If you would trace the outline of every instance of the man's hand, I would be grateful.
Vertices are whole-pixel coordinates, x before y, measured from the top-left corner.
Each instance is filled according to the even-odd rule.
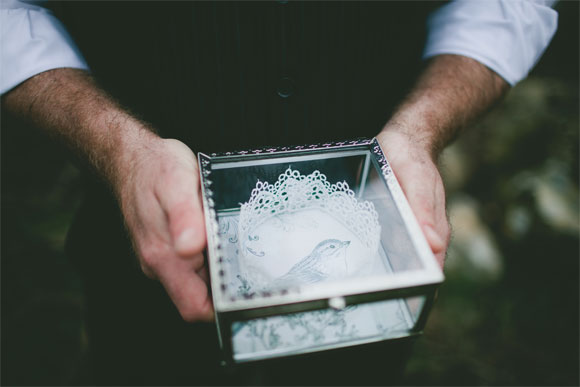
[[[130,161],[124,164],[115,188],[129,233],[144,273],[150,278],[157,279],[162,283],[184,320],[192,322],[213,320],[213,309],[208,289],[208,275],[203,253],[206,243],[206,236],[200,194],[198,169],[194,154],[185,144],[175,140],[153,137],[148,145],[142,148],[129,157],[123,157]]]
[[[469,58],[453,55],[440,55],[430,60],[413,88],[377,137],[395,173],[420,224],[428,242],[439,263],[443,267],[445,254],[449,241],[450,231],[445,209],[445,193],[441,177],[436,166],[436,161],[441,151],[456,135],[459,130],[463,128],[488,109],[508,91],[508,85],[502,78],[479,62]]]
[[[397,178],[429,244],[439,264],[443,268],[445,256],[450,236],[450,229],[446,214],[445,195],[442,179],[430,153],[404,134],[388,130],[380,133],[377,138]]]
[[[3,107],[32,122],[66,144],[85,162],[111,186],[117,197],[143,271],[150,277],[160,280],[183,317],[187,321],[210,320],[213,316],[213,308],[207,284],[207,275],[202,252],[206,242],[204,223],[200,201],[198,171],[195,158],[191,150],[179,141],[160,139],[151,129],[120,106],[96,84],[90,75],[81,70],[63,68],[51,70],[36,75],[2,96]]]

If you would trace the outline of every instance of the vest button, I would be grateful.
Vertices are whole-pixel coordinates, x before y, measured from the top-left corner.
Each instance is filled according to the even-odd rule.
[[[291,78],[287,77],[283,77],[278,80],[277,84],[277,88],[276,90],[278,95],[282,98],[287,98],[291,96],[294,92],[294,82]]]

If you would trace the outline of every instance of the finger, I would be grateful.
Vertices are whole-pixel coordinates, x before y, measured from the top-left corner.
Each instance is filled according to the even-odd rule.
[[[431,225],[426,224],[422,226],[423,232],[428,242],[434,253],[438,253],[442,251],[445,247],[445,243],[442,237],[435,231]]]
[[[214,321],[214,311],[208,288],[206,284],[200,276],[196,274],[191,266],[175,264],[164,268],[159,275],[161,281],[171,299],[176,306],[183,319],[188,322],[203,321]]]
[[[435,256],[437,261],[442,268],[444,265],[444,261],[446,252],[447,242],[434,230],[432,226],[428,225],[423,225],[422,229],[427,241]]]
[[[158,191],[157,196],[161,206],[167,216],[169,229],[175,251],[182,256],[189,256],[197,254],[201,252],[205,246],[206,242],[205,228],[199,190],[198,180],[187,172],[180,174],[181,178],[176,179],[181,183],[161,187]]]

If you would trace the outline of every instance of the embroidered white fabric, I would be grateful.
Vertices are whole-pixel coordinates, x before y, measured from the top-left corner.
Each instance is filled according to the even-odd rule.
[[[242,278],[247,282],[248,290],[282,288],[296,285],[363,275],[382,266],[378,252],[381,229],[378,220],[378,214],[371,202],[358,200],[346,182],[329,183],[325,175],[317,171],[305,176],[298,171],[288,168],[274,184],[258,181],[248,201],[241,205],[238,228],[239,267]]]
[[[349,271],[358,276],[382,273],[391,274],[385,263],[386,258],[382,249],[371,255],[363,244],[355,240],[356,236],[344,228],[333,218],[315,208],[276,216],[265,221],[251,233],[247,245],[253,251],[246,251],[247,256],[241,256],[238,230],[239,213],[226,213],[219,217],[219,229],[220,241],[223,245],[224,262],[228,267],[228,288],[232,290],[231,295],[251,294],[267,287],[268,282],[256,282],[257,273],[264,273],[276,283],[293,264],[307,253],[319,240],[332,237],[350,241],[346,254],[351,261]],[[340,311],[330,309],[275,316],[234,323],[231,328],[233,352],[239,360],[276,356],[323,347],[327,345],[347,345],[404,335],[413,325],[413,318],[403,300],[388,300],[365,304],[351,305]],[[243,276],[240,270],[240,265],[245,268]],[[261,269],[251,268],[261,263]],[[355,270],[355,264],[364,270]]]

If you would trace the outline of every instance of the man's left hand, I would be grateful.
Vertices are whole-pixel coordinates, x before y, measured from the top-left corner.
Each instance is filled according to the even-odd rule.
[[[450,228],[446,214],[445,197],[445,192],[441,176],[429,150],[406,134],[396,130],[390,130],[388,127],[376,136],[399,182],[427,240],[427,241],[442,269],[450,237]]]

